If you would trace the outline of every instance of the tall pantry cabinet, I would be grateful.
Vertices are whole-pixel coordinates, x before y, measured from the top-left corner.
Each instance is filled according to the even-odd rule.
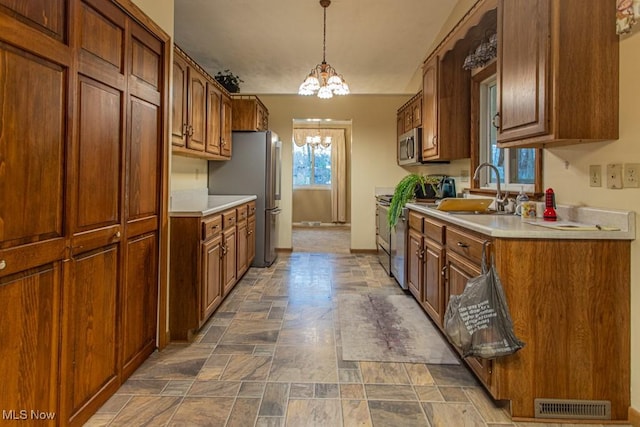
[[[5,409],[56,412],[56,419],[46,424],[33,418],[24,425],[82,425],[155,348],[160,257],[166,220],[162,212],[166,199],[167,70],[170,46],[168,36],[127,0],[56,0],[23,2],[0,0],[0,146],[0,343],[0,371],[4,373],[0,399]]]

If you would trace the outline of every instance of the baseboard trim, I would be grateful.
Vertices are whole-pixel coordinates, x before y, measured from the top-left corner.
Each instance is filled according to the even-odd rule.
[[[640,427],[640,411],[631,407],[629,407],[628,413],[629,423],[634,427]]]
[[[276,252],[289,253],[293,252],[293,248],[275,248]]]
[[[353,254],[377,254],[377,249],[350,249],[350,253]]]

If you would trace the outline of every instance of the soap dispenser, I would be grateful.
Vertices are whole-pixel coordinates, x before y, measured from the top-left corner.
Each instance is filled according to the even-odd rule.
[[[522,203],[530,201],[527,195],[524,191],[524,187],[521,187],[521,189],[519,193],[516,198],[516,202],[515,213],[517,215],[521,215],[521,211],[522,207],[521,208]]]

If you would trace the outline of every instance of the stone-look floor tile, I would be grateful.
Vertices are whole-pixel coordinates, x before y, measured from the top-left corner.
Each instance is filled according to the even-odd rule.
[[[228,381],[200,381],[196,380],[192,386],[188,393],[189,397],[199,396],[206,397],[236,397],[239,391],[241,384],[240,382]]]
[[[253,321],[260,320],[266,320],[268,317],[268,313],[243,312],[238,312],[235,317],[234,320],[249,320]]]
[[[339,383],[362,383],[362,376],[359,369],[339,369]]]
[[[290,399],[303,398],[313,398],[315,390],[315,383],[292,383],[290,387]]]
[[[222,380],[226,380],[263,381],[267,379],[272,358],[271,356],[232,355],[225,369],[220,378]]]
[[[178,397],[164,396],[134,396],[113,420],[110,425],[127,427],[135,425],[142,426],[156,426],[165,425],[169,420],[176,410],[182,398]]]
[[[229,345],[220,344],[213,350],[213,354],[252,354],[255,350],[256,345],[241,345],[243,344]]]
[[[443,386],[438,388],[443,397],[446,402],[456,402],[469,403],[469,399],[461,387],[447,386]]]
[[[341,400],[342,409],[343,423],[345,427],[358,426],[365,427],[369,427],[373,426],[369,412],[367,402],[363,400]]]
[[[315,391],[314,398],[339,398],[339,391],[338,384],[317,383],[315,386]]]
[[[285,307],[281,306],[272,306],[271,310],[270,310],[267,318],[270,320],[282,320],[284,317],[285,311]]]
[[[257,418],[258,411],[260,404],[260,398],[238,398],[235,402],[228,421],[224,427],[242,427],[253,426]]]
[[[360,362],[360,370],[362,374],[363,382],[373,384],[377,383],[392,384],[411,384],[402,363],[380,362]]]
[[[412,385],[434,385],[435,382],[427,366],[423,364],[413,364],[405,363],[404,365]]]
[[[255,356],[272,356],[275,352],[275,345],[256,345],[254,349],[253,354]]]
[[[189,380],[171,380],[162,391],[160,395],[171,396],[185,396],[193,383],[193,381]]]
[[[288,396],[289,398],[289,384],[285,383],[267,383],[259,410],[259,416],[274,416],[278,417],[286,415]]]
[[[340,398],[345,399],[360,400],[365,399],[364,388],[363,384],[340,384]]]
[[[286,425],[291,426],[316,426],[321,427],[330,426],[335,427],[342,426],[342,414],[340,401],[336,399],[309,399],[305,400],[290,400],[289,403],[286,416]]]
[[[204,344],[207,343],[216,344],[222,336],[226,330],[227,326],[212,325],[200,340],[200,343]]]
[[[309,345],[301,345],[297,346],[277,346],[273,360],[269,380],[272,381],[301,382],[337,382],[337,368],[335,352],[335,348],[331,346]]]
[[[219,342],[222,344],[272,344],[276,343],[281,325],[281,321],[275,320],[262,320],[258,322],[251,320],[238,320],[234,319],[228,327],[225,333]]]
[[[315,327],[302,328],[283,328],[280,332],[278,340],[278,345],[316,344],[329,345],[334,346],[335,344],[333,327]]]
[[[246,312],[263,313],[268,313],[271,308],[271,303],[267,301],[244,301],[239,305],[238,313]]]
[[[113,395],[97,412],[99,414],[115,414],[119,412],[126,404],[130,400],[132,396],[124,394],[120,394],[120,389],[118,393]]]
[[[484,420],[485,422],[498,423],[510,423],[511,421],[510,416],[502,408],[498,407],[482,388],[476,387],[471,388],[464,388],[464,392],[469,399],[473,404]]]
[[[193,343],[191,346],[170,346],[161,352],[153,354],[131,377],[131,379],[163,379],[186,380],[193,379],[198,373],[211,353],[211,347],[201,346]]]
[[[448,427],[452,426],[485,427],[485,424],[481,417],[472,404],[464,403],[429,403],[423,403],[423,408],[432,427]]]
[[[285,418],[283,417],[258,417],[255,427],[284,427],[285,423]]]
[[[371,417],[374,426],[428,426],[425,416],[418,402],[382,401],[369,400],[368,404]],[[463,424],[450,424],[446,427],[461,426]]]
[[[438,365],[428,364],[428,368],[436,384],[440,386],[468,386],[470,387],[479,386],[478,382],[467,368],[463,364],[459,365]]]
[[[417,401],[417,396],[412,386],[406,385],[397,385],[375,384],[365,384],[366,395],[369,400],[392,400],[413,401]]]
[[[336,342],[337,347],[338,359],[338,367],[342,369],[358,369],[359,365],[357,361],[346,361],[342,359],[342,347],[338,344]],[[341,334],[337,333],[336,333],[336,337],[337,337]]]
[[[263,395],[266,383],[264,382],[242,382],[238,393],[238,397],[254,397],[261,398]]]
[[[229,362],[231,356],[225,355],[212,355],[206,362],[202,367],[197,377],[198,380],[219,380],[225,368]]]
[[[168,380],[145,380],[129,379],[123,384],[118,391],[123,394],[142,395],[146,394],[159,395],[169,382]]]
[[[108,426],[110,422],[115,418],[115,414],[105,413],[95,413],[82,427],[103,427]]]
[[[231,411],[234,402],[234,398],[208,397],[186,397],[179,406],[169,425],[175,427],[188,425],[193,426],[210,426],[215,427],[225,425]]]
[[[441,393],[437,386],[415,386],[414,388],[418,397],[419,401],[436,402],[443,402],[444,398]]]

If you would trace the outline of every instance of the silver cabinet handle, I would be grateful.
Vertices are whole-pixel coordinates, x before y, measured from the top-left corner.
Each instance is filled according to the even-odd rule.
[[[120,238],[121,236],[121,232],[119,231],[117,231],[114,235],[115,238]]]
[[[463,248],[468,248],[469,246],[468,244],[461,242],[457,242],[457,246]]]
[[[494,128],[499,129],[500,129],[500,114],[501,113],[497,112],[492,119],[492,124]]]
[[[6,268],[7,264],[5,260],[0,260],[0,270],[2,270]]]

